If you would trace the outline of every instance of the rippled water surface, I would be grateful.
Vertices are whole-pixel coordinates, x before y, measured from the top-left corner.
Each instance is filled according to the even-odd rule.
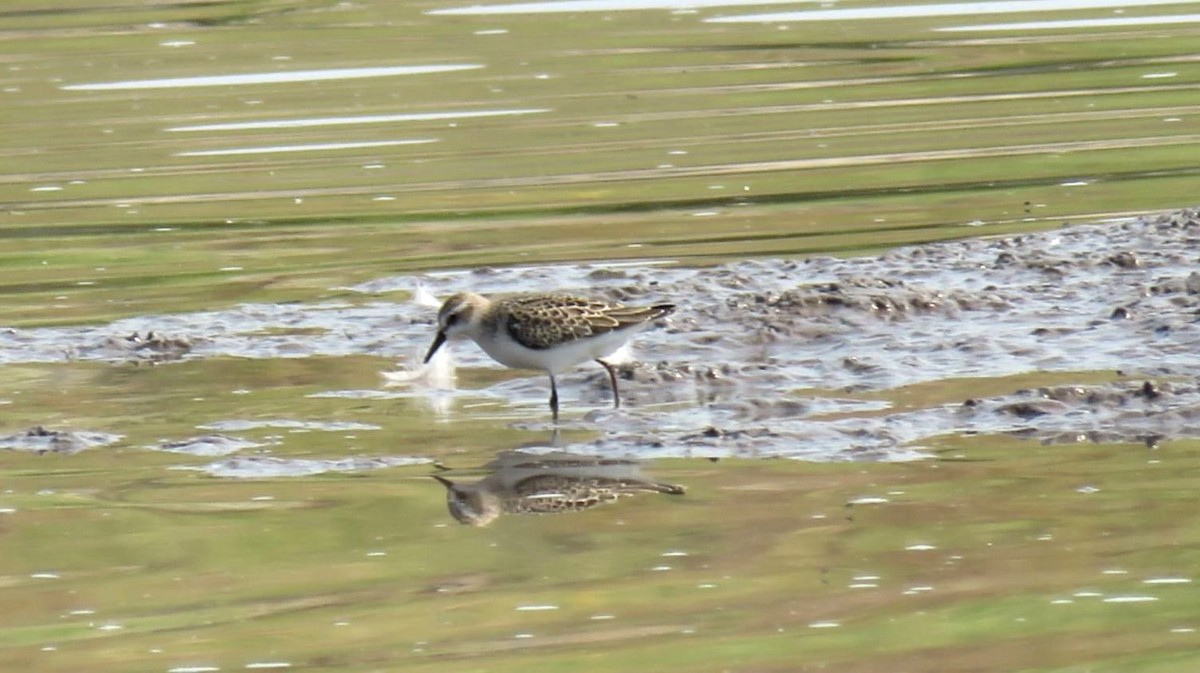
[[[1194,210],[1200,151],[1200,3],[1039,0],[963,3],[649,2],[366,2],[46,3],[10,0],[0,7],[2,118],[0,195],[0,670],[48,671],[416,670],[777,671],[1182,671],[1197,668],[1195,483],[1200,452],[1200,214]],[[680,310],[640,336],[620,369],[623,407],[613,411],[606,373],[590,364],[559,377],[563,424],[550,424],[545,375],[501,369],[466,342],[421,367],[437,299],[465,289],[495,292],[555,288],[634,303],[674,301]]]

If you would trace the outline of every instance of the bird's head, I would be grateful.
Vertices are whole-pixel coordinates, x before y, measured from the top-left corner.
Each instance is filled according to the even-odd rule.
[[[462,292],[451,296],[442,305],[438,314],[438,326],[435,338],[424,359],[424,363],[428,363],[435,353],[445,342],[449,338],[468,332],[478,320],[487,305],[487,299],[474,293]]]
[[[481,488],[474,484],[458,484],[438,475],[431,476],[447,488],[447,504],[449,512],[458,522],[476,527],[482,527],[488,525],[501,515],[501,508],[495,497]]]

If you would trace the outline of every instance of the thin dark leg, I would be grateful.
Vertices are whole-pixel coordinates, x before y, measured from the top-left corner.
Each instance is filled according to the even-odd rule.
[[[550,401],[549,401],[552,413],[553,422],[557,424],[559,417],[559,407],[558,396],[555,379],[553,375],[550,375],[551,391]]]
[[[614,398],[614,408],[620,408],[619,388],[618,387],[616,372],[614,367],[608,363],[596,358],[596,361],[606,369],[609,375]]]

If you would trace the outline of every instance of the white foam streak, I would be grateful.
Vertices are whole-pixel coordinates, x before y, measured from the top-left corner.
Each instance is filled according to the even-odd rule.
[[[534,114],[548,112],[548,109],[510,109],[506,110],[492,110],[445,112],[334,117],[283,120],[283,119],[246,122],[219,123],[173,127],[165,129],[170,132],[223,131],[308,128],[330,126],[422,121],[456,120],[463,119]]]
[[[375,141],[325,143],[235,148],[211,150],[199,150],[179,152],[174,156],[185,157],[201,157],[247,155],[275,153],[284,153],[368,148],[433,143],[437,139],[413,139],[409,140]]]
[[[132,90],[270,84],[368,78],[388,76],[449,72],[482,68],[482,65],[472,64],[457,65],[398,66],[253,73],[156,79],[85,83],[61,86],[62,90],[79,91]]]
[[[719,23],[760,22],[843,21],[847,20],[884,19],[946,16],[965,16],[1010,13],[1077,10],[1130,7],[1130,0],[1002,0],[983,2],[966,2],[935,4],[861,7],[763,14],[724,16],[709,18],[706,22]],[[1138,6],[1184,4],[1179,0],[1140,0]]]

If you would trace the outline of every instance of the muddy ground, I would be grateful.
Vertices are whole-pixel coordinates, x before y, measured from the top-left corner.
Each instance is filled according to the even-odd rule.
[[[647,456],[781,456],[819,460],[859,459],[902,460],[926,456],[926,441],[950,433],[1012,433],[1042,441],[1161,442],[1200,435],[1200,209],[1003,238],[978,238],[897,249],[878,256],[853,258],[759,259],[694,269],[668,262],[490,269],[385,278],[350,289],[363,301],[298,305],[248,305],[210,313],[134,317],[101,327],[0,330],[0,363],[89,360],[162,363],[213,357],[277,358],[371,355],[396,361],[399,371],[372,390],[326,392],[331,398],[413,397],[430,400],[433,412],[469,415],[451,404],[458,397],[496,396],[524,410],[518,423],[533,429],[549,429],[546,376],[515,377],[481,389],[470,383],[469,368],[497,366],[469,342],[453,344],[453,361],[432,374],[417,365],[434,332],[429,299],[467,289],[488,293],[550,288],[636,303],[675,302],[679,312],[636,338],[631,361],[622,366],[624,409],[612,411],[606,374],[597,366],[583,365],[560,379],[565,426],[595,429],[600,438],[571,450]],[[1001,396],[973,394],[971,381],[1040,372],[1079,372],[1082,380],[1095,380],[1095,372],[1114,372],[1114,383],[1013,390]],[[933,406],[903,408],[888,402],[888,390],[950,381],[964,393]],[[19,448],[21,432],[0,439],[0,446]],[[236,433],[238,418],[212,430]],[[455,364],[461,388],[447,389]],[[203,441],[197,455],[221,455]],[[45,450],[45,432],[28,434]]]

